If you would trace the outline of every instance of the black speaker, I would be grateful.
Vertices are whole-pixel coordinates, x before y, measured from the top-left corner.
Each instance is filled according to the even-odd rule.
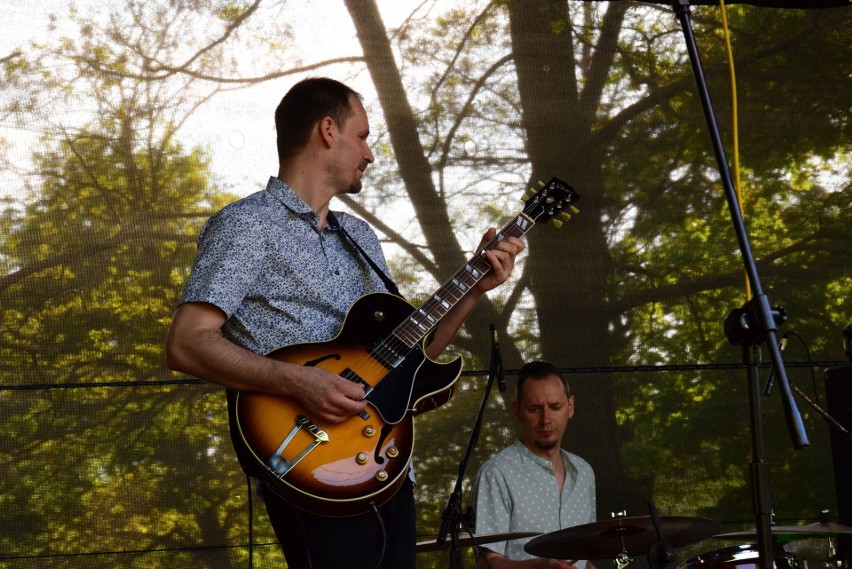
[[[852,439],[833,427],[830,432],[838,510],[838,521],[842,524],[852,527],[852,468]],[[827,412],[848,431],[852,433],[852,363],[825,369],[824,373],[825,381]],[[838,556],[843,562],[843,567],[850,567],[850,559],[852,559],[852,535],[844,534],[838,538]],[[844,336],[849,329],[848,325],[844,331]]]

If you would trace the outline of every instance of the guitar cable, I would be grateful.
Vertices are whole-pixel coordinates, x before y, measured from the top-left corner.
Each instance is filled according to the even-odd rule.
[[[253,569],[253,499],[252,494],[254,489],[252,483],[251,478],[247,473],[246,475],[248,502],[248,536],[249,544],[248,565],[249,569]]]
[[[382,565],[386,550],[387,540],[387,534],[382,515],[375,502],[371,500],[370,505],[374,512],[381,531],[382,539],[382,547],[376,569],[380,569]]]

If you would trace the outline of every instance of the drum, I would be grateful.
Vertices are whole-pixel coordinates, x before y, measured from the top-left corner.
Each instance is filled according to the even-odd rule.
[[[707,552],[689,559],[684,563],[678,566],[678,569],[759,569],[759,550],[757,544],[745,544]],[[774,569],[800,569],[797,557],[791,553],[785,552],[780,546],[776,546],[774,552]]]

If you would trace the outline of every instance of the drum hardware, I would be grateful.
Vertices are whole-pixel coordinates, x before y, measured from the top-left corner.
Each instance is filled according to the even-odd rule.
[[[843,534],[852,535],[852,527],[827,520],[822,521],[802,526],[771,526],[770,531],[774,542],[778,544],[787,544],[793,541],[812,539],[827,539],[825,563],[827,567],[839,568],[842,564],[837,554],[836,536]],[[754,540],[756,536],[756,529],[725,533],[713,536],[718,539]],[[803,564],[803,569],[808,569],[806,560]]]
[[[616,569],[625,569],[634,559],[628,555],[625,550],[623,551],[616,556],[614,561]]]
[[[780,543],[801,539],[805,539],[822,538],[839,534],[852,534],[852,527],[829,521],[823,521],[801,526],[770,526],[770,532],[774,540]],[[753,528],[749,530],[725,533],[712,536],[718,539],[739,539],[752,540],[756,538],[756,530]]]
[[[707,552],[689,559],[681,565],[677,569],[761,569],[759,562],[759,552],[756,544],[745,544]],[[780,544],[776,543],[773,546],[773,561],[774,569],[799,569],[798,558],[793,554],[785,551]]]
[[[518,532],[498,533],[474,535],[466,532],[458,537],[458,542],[460,546],[478,546],[490,543],[539,536],[541,532]],[[453,544],[449,541],[440,542],[436,539],[427,541],[419,542],[415,545],[418,553],[423,552],[436,551],[449,549]]]
[[[668,569],[673,566],[677,558],[673,547],[667,541],[663,533],[655,503],[649,500],[648,505],[651,520],[657,536],[657,541],[648,548],[647,559],[652,569]]]

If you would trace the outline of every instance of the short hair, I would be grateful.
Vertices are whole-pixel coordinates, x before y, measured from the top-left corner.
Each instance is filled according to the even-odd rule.
[[[311,131],[316,124],[328,115],[342,127],[353,112],[350,102],[350,96],[362,101],[362,96],[351,88],[333,79],[322,77],[311,77],[296,83],[284,96],[275,111],[276,138],[279,162],[297,153],[307,145]]]
[[[571,392],[570,387],[566,379],[556,366],[543,361],[531,361],[522,366],[519,372],[516,387],[516,400],[520,402],[523,392],[523,387],[526,382],[531,379],[544,379],[552,375],[558,377],[562,384],[567,397],[571,398]]]

